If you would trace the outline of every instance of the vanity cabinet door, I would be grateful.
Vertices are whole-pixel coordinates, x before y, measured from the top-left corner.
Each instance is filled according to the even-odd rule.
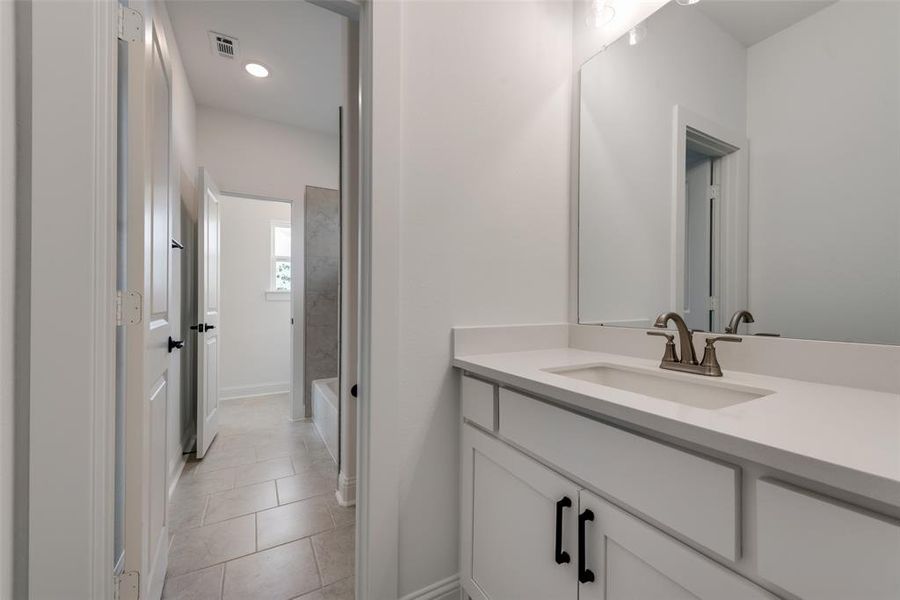
[[[756,585],[590,492],[582,490],[580,494],[580,514],[584,520],[585,553],[584,558],[585,569],[590,570],[594,580],[580,584],[579,600],[724,600],[775,599],[772,595]]]
[[[462,445],[461,578],[464,589],[473,600],[578,600],[576,529],[579,490],[575,485],[510,447],[467,425],[463,425]]]

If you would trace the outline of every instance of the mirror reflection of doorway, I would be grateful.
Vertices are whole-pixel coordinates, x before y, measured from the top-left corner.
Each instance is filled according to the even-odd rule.
[[[722,204],[725,200],[722,193],[722,157],[734,152],[735,148],[700,131],[689,127],[686,134],[685,173],[685,223],[684,318],[689,328],[699,331],[716,331],[723,325],[720,307],[720,276],[722,237]]]
[[[686,322],[691,329],[711,331],[713,329],[714,307],[711,299],[715,297],[712,253],[716,227],[714,215],[715,205],[714,159],[688,149],[686,167],[686,244],[685,295],[684,317]]]

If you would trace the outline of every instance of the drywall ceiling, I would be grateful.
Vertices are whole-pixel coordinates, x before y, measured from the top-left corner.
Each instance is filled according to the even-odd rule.
[[[342,16],[300,0],[169,0],[166,4],[196,103],[322,132],[337,133],[339,107],[342,97]],[[236,59],[221,58],[210,45],[209,30],[235,37],[238,41]],[[243,66],[247,61],[260,62],[269,68],[271,76],[262,80],[245,73]]]
[[[745,46],[749,47],[804,19],[835,2],[834,0],[702,0],[694,7],[703,13]]]

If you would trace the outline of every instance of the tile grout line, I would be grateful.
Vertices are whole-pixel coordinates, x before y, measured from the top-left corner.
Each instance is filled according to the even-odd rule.
[[[225,582],[227,566],[228,560],[221,564],[223,565],[220,586],[220,592],[219,596],[220,600],[224,600],[224,596]]]
[[[338,525],[329,509],[329,516],[334,524],[331,528],[323,529],[298,538],[282,542],[260,550],[258,544],[258,513],[264,511],[237,516],[226,520],[213,523],[210,525],[217,525],[232,521],[249,517],[252,514],[255,519],[255,550],[251,552],[185,572],[176,576],[179,577],[197,572],[220,565],[224,565],[230,562],[281,547],[297,541],[305,540],[309,540],[315,555],[315,548],[312,544],[312,538],[321,535],[328,533],[347,527],[355,527],[355,523]],[[287,506],[312,499],[326,496],[328,494],[322,494],[307,499],[289,503],[283,506]]]
[[[205,500],[203,504],[203,508],[201,512],[200,527],[205,525],[206,516],[210,501],[211,494],[206,494]]]
[[[318,563],[318,559],[315,547],[312,543],[312,538],[321,535],[335,531],[343,527],[350,527],[350,525],[346,525],[324,530],[317,532],[292,540],[280,543],[265,549],[252,552],[238,556],[182,573],[172,578],[173,579],[198,573],[205,570],[213,568],[217,566],[223,566],[223,587],[224,585],[224,570],[229,563],[282,547],[300,541],[308,540],[312,549],[317,572],[320,582],[319,587],[306,593],[311,593],[325,587]],[[328,586],[351,577],[352,575],[339,579]]]
[[[316,589],[322,589],[325,587],[324,580],[321,570],[315,546],[312,541],[312,535],[309,539],[310,548],[312,551],[314,561],[319,582],[319,587]]]

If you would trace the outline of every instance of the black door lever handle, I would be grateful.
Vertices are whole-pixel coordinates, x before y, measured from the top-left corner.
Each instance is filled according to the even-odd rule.
[[[174,349],[179,349],[183,348],[184,340],[175,340],[169,335],[168,342],[168,353],[172,353]]]

